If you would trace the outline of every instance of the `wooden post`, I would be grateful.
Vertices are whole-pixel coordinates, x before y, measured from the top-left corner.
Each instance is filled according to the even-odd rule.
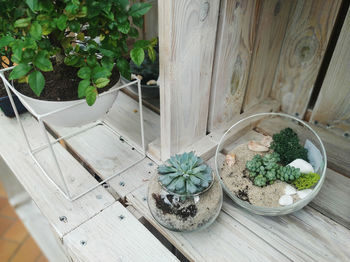
[[[220,0],[175,0],[163,0],[158,2],[160,50],[160,98],[161,120],[161,158],[164,160],[173,154],[181,151],[202,137],[206,136],[209,101],[211,79]]]

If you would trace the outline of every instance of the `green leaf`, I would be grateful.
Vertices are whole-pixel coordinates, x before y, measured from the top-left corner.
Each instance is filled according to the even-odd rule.
[[[31,38],[26,38],[22,44],[22,48],[25,49],[37,49],[37,44],[35,40]]]
[[[32,66],[28,64],[18,64],[12,71],[10,74],[9,78],[10,80],[17,79],[18,79],[26,75],[32,68]]]
[[[115,53],[112,51],[107,49],[101,48],[99,48],[99,49],[101,53],[102,54],[108,57],[114,57]]]
[[[121,59],[118,59],[116,65],[122,76],[123,76],[128,79],[130,79],[130,66],[127,60],[123,58],[119,58]]]
[[[95,67],[93,70],[92,74],[92,78],[95,80],[99,79],[100,78],[106,78],[110,77],[111,73],[108,69],[101,67]]]
[[[45,72],[54,70],[51,62],[49,58],[48,59],[48,55],[47,51],[40,50],[36,56],[33,63],[36,67]]]
[[[108,78],[100,78],[96,80],[95,83],[98,88],[102,88],[108,85],[110,81]]]
[[[126,34],[130,31],[130,25],[129,21],[127,21],[121,24],[118,24],[117,27],[118,29],[121,33]]]
[[[102,67],[106,68],[107,69],[110,71],[113,69],[114,65],[113,59],[108,57],[103,57],[101,61]]]
[[[94,55],[89,55],[87,58],[87,62],[88,66],[89,66],[91,67],[96,65],[97,63],[97,59],[95,55],[93,54]]]
[[[25,1],[28,6],[33,12],[37,11],[39,6],[38,4],[38,0],[27,0]]]
[[[83,79],[89,79],[91,75],[91,69],[87,66],[80,68],[77,74],[79,75],[77,76]]]
[[[45,84],[45,80],[44,77],[40,71],[33,71],[29,76],[28,81],[30,86],[34,93],[38,96],[40,96],[41,93],[44,88]]]
[[[150,41],[146,40],[139,40],[135,42],[133,47],[136,48],[143,48],[141,49],[148,47],[150,45]]]
[[[42,28],[40,24],[38,24],[40,23],[36,21],[31,24],[30,31],[29,30],[31,37],[32,35],[32,38],[36,40],[40,40],[42,36]]]
[[[81,98],[85,97],[86,93],[86,89],[88,88],[90,84],[90,80],[88,80],[84,79],[86,80],[82,80],[79,82],[78,89],[78,97]]]
[[[153,47],[151,46],[149,46],[148,49],[148,55],[150,59],[152,62],[153,63],[155,62],[156,58],[156,53]]]
[[[0,48],[4,47],[8,45],[13,41],[14,41],[14,38],[11,36],[3,36],[2,38],[1,36],[0,43]]]
[[[95,103],[97,95],[97,91],[94,86],[89,86],[86,90],[86,100],[88,105],[91,106]]]
[[[129,10],[129,15],[133,17],[140,17],[144,15],[151,9],[152,5],[148,3],[134,3]]]
[[[80,23],[77,21],[73,21],[69,23],[69,27],[71,31],[76,32],[76,33],[80,31]]]
[[[133,17],[132,22],[133,20],[133,24],[140,28],[142,28],[144,20],[143,17]]]
[[[144,50],[141,48],[133,48],[130,53],[130,56],[133,62],[138,66],[140,66],[144,60],[145,54],[144,55]]]
[[[22,18],[17,20],[16,20],[14,24],[14,27],[20,27],[20,28],[29,26],[31,19],[32,18]]]
[[[66,29],[67,27],[67,19],[68,19],[66,15],[63,14],[57,19],[56,24],[58,29],[62,31]]]
[[[127,8],[129,4],[129,0],[120,0],[116,2],[118,3],[117,4],[124,10],[126,10],[126,8]]]

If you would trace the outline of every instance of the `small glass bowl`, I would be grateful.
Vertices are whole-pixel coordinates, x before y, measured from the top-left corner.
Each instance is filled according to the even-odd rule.
[[[242,207],[256,214],[270,216],[285,215],[299,210],[308,204],[319,192],[325,179],[327,164],[327,158],[325,148],[318,134],[305,122],[295,117],[281,113],[259,113],[247,117],[237,122],[228,129],[221,138],[216,150],[215,161],[215,168],[216,174],[219,179],[224,190],[232,200]],[[226,154],[231,151],[232,147],[247,143],[252,140],[250,134],[253,132],[258,132],[264,135],[272,135],[279,132],[283,129],[288,127],[292,128],[297,134],[302,145],[308,140],[308,146],[311,143],[312,148],[318,151],[317,166],[319,167],[314,170],[321,176],[318,183],[314,186],[312,192],[304,198],[297,201],[290,205],[274,207],[266,207],[253,205],[246,201],[242,200],[236,196],[234,192],[230,191],[220,175],[221,168],[224,160],[222,153]]]
[[[222,206],[223,198],[223,192],[219,181],[212,171],[213,182],[207,189],[200,193],[188,195],[180,195],[167,190],[167,188],[160,184],[158,180],[159,174],[154,176],[149,183],[148,192],[148,205],[152,215],[159,224],[170,230],[180,232],[190,232],[204,229],[213,223],[219,214]]]

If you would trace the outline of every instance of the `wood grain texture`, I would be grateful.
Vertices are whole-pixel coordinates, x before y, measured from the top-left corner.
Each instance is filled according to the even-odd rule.
[[[161,139],[161,156],[163,160],[183,149],[206,135],[211,77],[213,63],[219,6],[219,0],[208,1],[202,0],[195,0],[191,1],[183,0],[174,1],[168,0],[158,1],[159,11],[160,63]]]
[[[328,44],[331,33],[342,1],[340,0],[306,0],[298,0],[293,7],[290,15],[276,72],[275,80],[271,92],[271,97],[280,100],[282,105],[282,111],[302,118],[307,108],[319,69]]]
[[[252,214],[232,204],[231,200],[224,201],[223,212],[228,214],[234,219],[238,221],[278,250],[292,261],[328,261],[330,257],[335,261],[348,261],[350,258],[350,250],[346,244],[350,236],[350,231],[341,225],[338,224],[310,207],[306,207],[299,211],[289,215],[272,217],[262,216]]]
[[[334,125],[344,124],[350,127],[350,88],[349,90],[350,82],[350,76],[349,72],[350,64],[350,54],[349,50],[350,42],[350,10],[348,10],[338,41],[325,77],[324,81],[311,117],[311,121],[317,121],[325,125],[328,124],[332,127]]]
[[[27,148],[18,125],[15,119],[9,119],[2,115],[0,119],[0,154],[10,169],[16,176],[19,181],[27,191],[41,211],[46,217],[56,232],[59,237],[61,237],[93,216],[106,207],[112,204],[115,200],[108,192],[101,187],[98,188],[91,193],[73,202],[68,201],[43,175],[27,152]],[[68,174],[75,180],[70,183],[80,188],[88,185],[97,184],[97,181],[93,179],[89,173],[78,164],[72,156],[61,148],[58,152],[59,159],[65,159],[66,167],[77,172]],[[38,124],[28,113],[21,116],[24,126],[32,141],[39,142],[42,138]],[[50,163],[51,159],[49,154],[43,154],[40,160]],[[64,215],[68,220],[64,223],[58,218]],[[54,165],[48,166],[49,170],[54,170]]]
[[[149,2],[152,4],[152,8],[150,10],[144,17],[144,24],[143,28],[144,34],[143,32],[144,39],[149,40],[153,38],[158,37],[158,0],[153,0],[151,1],[146,1],[144,2]]]
[[[214,64],[210,100],[210,107],[208,123],[208,131],[211,131],[223,123],[229,122],[235,116],[240,113],[248,78],[251,58],[256,30],[258,16],[257,12],[260,1],[252,1],[246,0],[242,1],[230,0],[222,0],[220,6],[220,16],[218,26]]]
[[[264,0],[261,5],[259,12],[260,20],[259,18],[257,32],[254,45],[248,82],[243,107],[243,111],[267,98],[269,96],[274,80],[275,74],[279,59],[283,41],[287,27],[289,14],[296,2],[294,1],[270,0]]]
[[[350,194],[350,179],[330,169],[327,169],[327,175],[324,183],[321,190],[314,200],[311,202],[310,206],[311,206],[326,216],[331,218],[349,229],[350,229],[350,202],[348,201]]]
[[[63,238],[63,242],[74,261],[90,262],[98,262],[113,261],[117,262],[130,261],[147,261],[151,262],[160,261],[178,261],[174,255],[168,250],[119,202],[115,202],[113,205],[107,208],[90,220],[68,234]]]

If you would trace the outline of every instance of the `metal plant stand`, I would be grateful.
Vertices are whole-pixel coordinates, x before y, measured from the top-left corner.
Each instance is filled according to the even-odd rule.
[[[19,96],[18,97],[22,103],[37,120],[40,127],[45,138],[45,144],[34,148],[32,147],[28,136],[23,125],[12,96],[11,89],[15,94],[17,92],[12,84],[5,77],[4,72],[12,70],[15,67],[11,67],[0,70],[0,76],[4,84],[19,125],[21,129],[27,145],[29,153],[39,168],[45,176],[58,190],[61,193],[70,201],[73,201],[79,198],[130,168],[142,161],[146,156],[143,116],[141,81],[138,79],[129,83],[103,93],[99,95],[100,97],[120,90],[136,83],[138,84],[139,100],[140,124],[141,146],[136,143],[128,142],[129,139],[124,141],[130,146],[140,153],[141,158],[133,162],[129,165],[121,170],[113,174],[85,190],[81,193],[74,195],[70,192],[64,175],[53,146],[61,140],[71,138],[99,125],[103,125],[108,129],[115,134],[117,139],[121,137],[126,137],[128,136],[118,132],[111,126],[103,120],[97,120],[94,124],[79,130],[75,131],[51,141],[48,132],[45,127],[45,119],[48,117],[76,106],[82,103],[86,103],[86,100],[77,100],[76,103],[57,110],[54,110],[45,114],[39,114],[25,101]],[[48,148],[56,167],[63,185],[63,188],[54,181],[47,170],[40,163],[36,155],[39,152],[47,148]]]

